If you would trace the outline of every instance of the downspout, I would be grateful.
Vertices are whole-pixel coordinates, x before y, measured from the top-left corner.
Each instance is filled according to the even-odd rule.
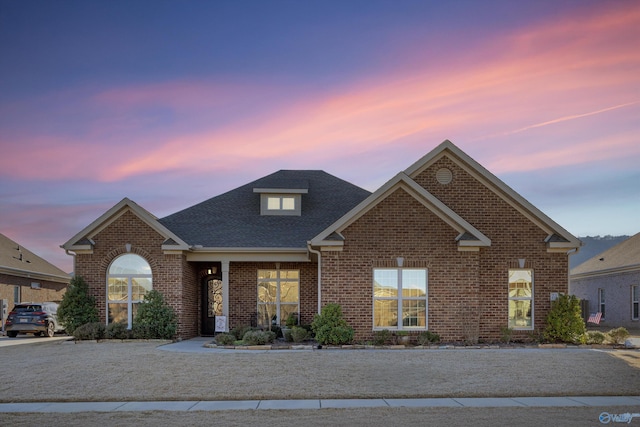
[[[75,277],[76,273],[76,254],[71,252],[67,249],[65,249],[65,253],[73,258],[73,273],[72,271],[73,277]]]
[[[317,310],[318,314],[321,314],[321,252],[317,250],[312,249],[311,247],[311,243],[307,241],[307,247],[309,251],[309,252],[313,253],[317,255],[318,263],[317,261],[318,267],[318,282],[317,286],[318,302],[318,306]]]

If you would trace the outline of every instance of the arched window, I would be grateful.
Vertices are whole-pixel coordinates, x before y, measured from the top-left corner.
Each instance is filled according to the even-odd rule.
[[[152,289],[152,274],[150,265],[145,259],[138,255],[134,254],[125,254],[115,259],[111,264],[108,270],[107,279],[107,323],[115,322],[126,323],[129,330],[132,326],[132,322],[137,310],[137,304],[143,300],[145,294]]]

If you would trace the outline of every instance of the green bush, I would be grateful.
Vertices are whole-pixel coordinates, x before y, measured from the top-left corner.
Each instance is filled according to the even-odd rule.
[[[241,326],[235,327],[230,330],[230,333],[234,335],[237,341],[242,340],[246,332],[254,330],[258,330],[259,329],[250,326],[245,325]]]
[[[73,335],[75,340],[99,340],[105,338],[105,332],[106,328],[104,324],[100,322],[92,322],[76,327]]]
[[[132,331],[128,330],[126,324],[118,322],[107,324],[106,328],[105,335],[107,339],[127,339],[132,338]]]
[[[62,324],[68,334],[73,335],[76,328],[82,325],[99,321],[97,308],[95,302],[95,298],[89,295],[89,290],[88,285],[81,276],[76,276],[71,281],[66,292],[63,296],[57,312],[58,321]]]
[[[315,338],[318,343],[322,345],[335,345],[348,344],[352,342],[354,334],[354,330],[347,323],[342,316],[342,311],[340,305],[332,303],[323,307],[320,314],[316,314],[312,324],[312,328],[315,333]]]
[[[265,331],[251,330],[247,331],[243,337],[243,340],[246,345],[264,345],[268,343],[272,343],[275,339],[275,333],[271,331]]]
[[[513,329],[508,327],[503,326],[501,329],[501,341],[506,344],[509,344],[512,338],[513,333]]]
[[[605,334],[599,331],[588,331],[586,334],[586,343],[589,344],[602,344],[605,340],[606,337]]]
[[[373,344],[378,346],[387,344],[391,339],[392,335],[390,331],[386,329],[382,330],[376,331],[374,333],[373,340]]]
[[[236,340],[236,339],[235,335],[228,333],[220,333],[215,336],[215,340],[217,344],[226,346],[227,345],[233,345]]]
[[[552,307],[547,316],[546,323],[546,327],[543,333],[545,340],[553,342],[559,342],[578,343],[584,337],[586,330],[584,321],[582,317],[579,299],[572,295],[561,295],[552,303]]]
[[[422,345],[436,343],[440,341],[440,336],[436,333],[434,333],[430,331],[427,331],[420,333],[417,338],[418,345]]]
[[[158,290],[151,290],[145,296],[143,302],[139,304],[136,316],[134,320],[133,331],[139,338],[154,339],[172,339],[175,335],[177,331],[177,318],[173,309],[165,303],[163,296]]]
[[[293,326],[291,329],[291,336],[293,341],[297,343],[304,341],[308,337],[308,333],[307,330],[301,327],[297,326]]]
[[[622,327],[618,327],[620,328],[613,329],[606,333],[606,337],[608,341],[614,344],[623,344],[630,335],[626,328]]]

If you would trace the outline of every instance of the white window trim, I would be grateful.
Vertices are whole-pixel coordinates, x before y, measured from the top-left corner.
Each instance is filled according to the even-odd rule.
[[[258,277],[256,286],[259,287],[260,284],[264,282],[276,282],[276,303],[271,303],[261,302],[257,298],[257,313],[259,313],[259,307],[262,305],[275,305],[278,325],[284,324],[287,320],[281,318],[281,282],[291,282],[294,280],[288,279],[281,279],[281,271],[296,271],[298,276],[297,311],[299,320],[300,316],[300,290],[301,284],[300,269],[281,269],[277,267],[274,269],[265,268],[257,270],[257,275]],[[277,271],[276,278],[259,279],[259,271]],[[290,302],[285,302],[284,305],[294,305]]]
[[[124,254],[113,259],[107,268],[106,289],[106,293],[105,297],[106,303],[105,324],[109,324],[109,304],[124,304],[125,301],[109,301],[109,280],[113,278],[116,279],[127,279],[127,301],[126,299],[127,309],[127,313],[128,329],[131,329],[133,324],[133,304],[141,303],[144,300],[132,300],[132,279],[140,278],[151,279],[151,289],[153,289],[153,274],[109,274],[111,267],[116,260],[128,254]],[[148,265],[148,261],[142,257],[143,258]]]
[[[635,321],[640,320],[640,285],[632,285],[631,288],[631,320]],[[634,316],[634,311],[635,313],[634,306],[638,305],[638,310],[639,314],[638,316]],[[635,300],[634,297],[634,289],[635,291]]]
[[[524,271],[531,271],[531,297],[509,297],[509,286],[507,290],[508,301],[531,301],[531,326],[521,327],[512,327],[513,330],[534,330],[535,320],[535,287],[534,270],[530,268],[510,268],[509,271],[521,270]],[[507,304],[507,325],[509,325],[509,308]]]
[[[605,320],[606,314],[606,296],[605,289],[603,288],[598,288],[597,299],[598,308],[598,312],[602,313],[602,315],[601,320]],[[604,306],[604,310],[602,310],[603,305]]]
[[[372,328],[374,331],[379,330],[402,331],[426,331],[429,327],[429,301],[428,297],[429,293],[429,284],[428,269],[424,268],[374,268],[372,271],[372,317]],[[402,298],[402,270],[416,270],[425,272],[426,288],[425,297],[412,297]],[[402,303],[403,299],[410,300],[425,300],[425,327],[405,327],[400,320],[402,317]],[[396,327],[380,327],[375,325],[375,300],[397,300],[399,313],[398,320]],[[375,271],[384,271],[396,271],[398,275],[398,297],[375,297]]]

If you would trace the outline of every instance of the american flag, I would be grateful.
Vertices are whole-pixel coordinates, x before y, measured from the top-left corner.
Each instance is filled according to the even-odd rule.
[[[602,316],[602,313],[600,312],[596,313],[592,313],[588,319],[588,321],[586,322],[590,323],[599,324]]]

